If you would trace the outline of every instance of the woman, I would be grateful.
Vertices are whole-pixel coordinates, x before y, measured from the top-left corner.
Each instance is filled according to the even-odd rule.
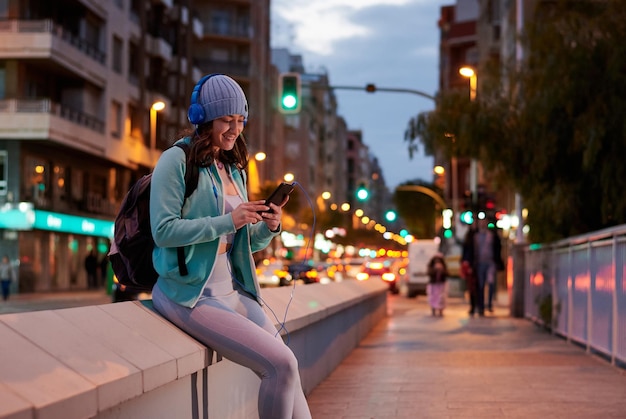
[[[164,151],[152,174],[150,208],[152,232],[155,242],[153,261],[159,277],[153,291],[153,303],[158,312],[187,333],[230,360],[253,370],[261,379],[258,406],[260,418],[311,418],[310,412],[301,386],[297,361],[294,354],[284,343],[271,320],[263,309],[252,253],[264,249],[280,231],[281,210],[288,198],[279,205],[266,206],[262,200],[248,202],[244,169],[247,164],[247,147],[241,134],[248,115],[248,104],[242,89],[233,79],[225,75],[209,75],[200,80],[193,90],[188,116],[195,128],[194,135],[182,139],[190,144],[190,161],[200,167],[198,187],[185,201],[185,152],[177,146]],[[188,275],[179,272],[176,248],[184,245]]]

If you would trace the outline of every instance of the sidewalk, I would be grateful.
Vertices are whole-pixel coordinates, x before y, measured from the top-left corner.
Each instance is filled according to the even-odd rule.
[[[443,318],[431,317],[425,298],[411,299],[390,295],[388,303],[390,315],[377,326],[328,378],[315,388],[308,398],[314,418],[346,419],[351,418],[437,418],[568,418],[626,418],[626,371],[610,365],[607,361],[586,353],[584,349],[555,336],[524,319],[509,318],[508,308],[502,305],[483,318],[468,318],[466,302],[459,298],[450,298]]]
[[[111,303],[112,297],[103,290],[84,290],[78,291],[35,293],[15,294],[11,294],[7,301],[0,301],[0,314],[66,308],[102,304]]]

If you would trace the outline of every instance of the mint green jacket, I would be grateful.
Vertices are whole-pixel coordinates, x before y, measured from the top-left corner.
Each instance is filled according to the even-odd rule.
[[[183,306],[194,307],[202,293],[204,287],[213,270],[218,251],[220,235],[236,233],[230,253],[232,273],[245,292],[259,301],[259,287],[252,253],[266,248],[278,232],[272,232],[264,222],[246,225],[236,231],[231,214],[224,214],[223,186],[214,165],[200,169],[198,186],[191,196],[184,200],[185,185],[184,176],[186,168],[184,151],[178,147],[171,147],[163,152],[152,174],[150,204],[150,216],[152,233],[155,243],[153,254],[153,264],[159,276],[156,284],[165,295],[173,301]],[[231,172],[233,181],[247,202],[247,194],[245,176],[233,165],[228,168]],[[188,275],[182,276],[179,271],[177,252],[178,246],[184,246]],[[179,141],[190,141],[186,138]]]

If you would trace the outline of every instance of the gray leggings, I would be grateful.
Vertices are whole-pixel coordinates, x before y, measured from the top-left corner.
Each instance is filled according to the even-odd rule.
[[[300,382],[297,359],[289,347],[285,345],[272,322],[263,309],[257,302],[233,289],[231,278],[226,255],[219,255],[214,272],[208,282],[202,296],[194,308],[185,307],[173,302],[162,293],[157,285],[153,288],[152,298],[154,306],[158,312],[182,330],[228,359],[252,370],[261,378],[258,405],[259,419],[291,419],[312,418]]]

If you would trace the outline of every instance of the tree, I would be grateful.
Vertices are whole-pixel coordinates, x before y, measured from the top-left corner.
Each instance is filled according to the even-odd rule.
[[[436,236],[435,221],[438,215],[443,209],[430,196],[420,193],[414,191],[396,190],[393,196],[393,201],[399,215],[405,222],[410,233],[419,239],[432,238]],[[401,186],[412,185],[423,186],[434,191],[441,196],[441,191],[436,186],[418,181],[404,182]]]
[[[514,63],[487,63],[480,71],[482,83],[477,102],[469,102],[465,92],[447,92],[439,96],[436,111],[419,115],[410,122],[406,137],[410,150],[415,150],[417,138],[421,140],[427,153],[442,150],[449,156],[452,151],[445,135],[455,133],[457,152],[461,155],[478,158],[485,168],[495,174],[501,186],[511,186],[521,193],[529,213],[532,241],[548,241],[609,227],[626,222],[626,195],[624,191],[626,144],[626,125],[623,118],[626,113],[626,42],[626,11],[619,2],[609,1],[588,2],[562,0],[554,2],[540,2],[529,25],[525,29],[523,41],[526,60],[517,69]]]

